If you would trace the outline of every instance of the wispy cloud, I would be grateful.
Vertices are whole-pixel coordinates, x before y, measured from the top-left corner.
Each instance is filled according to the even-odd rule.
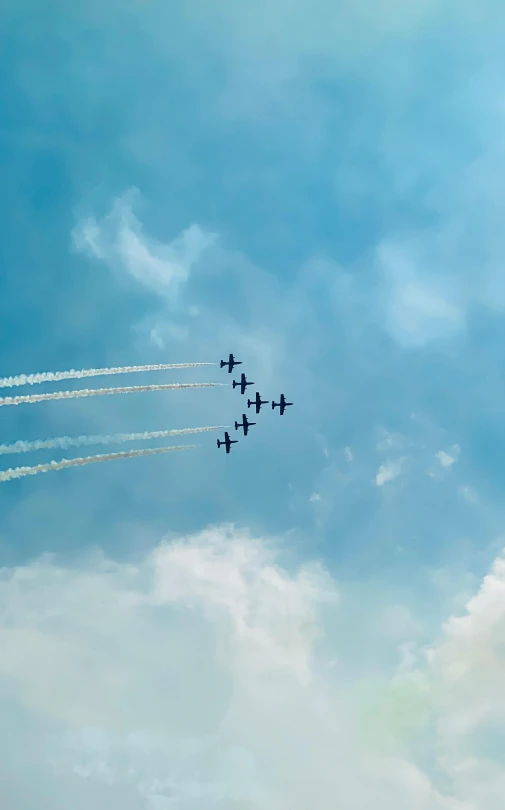
[[[380,487],[392,481],[398,477],[402,471],[403,463],[404,459],[398,459],[389,461],[381,465],[376,475],[375,482],[378,487]]]
[[[216,235],[205,231],[197,225],[191,225],[172,241],[163,243],[145,233],[141,223],[133,211],[134,203],[141,199],[138,189],[132,189],[116,199],[109,214],[100,220],[90,217],[81,219],[72,231],[72,244],[75,249],[95,259],[103,261],[113,268],[124,270],[148,289],[169,300],[174,300],[182,284],[187,281],[192,270],[204,253],[216,240]]]
[[[449,452],[442,450],[438,451],[435,456],[439,462],[442,467],[451,467],[458,460],[460,453],[460,449],[458,445],[454,445]]]
[[[404,250],[384,245],[378,251],[379,261],[383,275],[385,287],[385,301],[387,326],[393,337],[406,346],[419,347],[435,339],[451,336],[461,330],[465,323],[465,311],[457,302],[455,291],[447,280],[443,282],[435,278],[429,268],[424,268],[422,272],[414,266],[413,256]]]

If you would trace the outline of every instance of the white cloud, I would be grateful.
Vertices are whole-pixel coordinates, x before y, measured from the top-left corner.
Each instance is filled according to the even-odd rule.
[[[440,764],[453,780],[457,791],[479,808],[494,810],[502,805],[505,785],[505,767],[503,763],[503,750],[505,738],[505,559],[501,556],[494,563],[490,573],[485,578],[478,593],[468,601],[464,616],[450,618],[444,629],[444,638],[429,654],[433,690],[438,717],[436,726]]]
[[[463,618],[448,621],[443,640],[432,650],[427,667],[420,671],[416,616],[397,603],[377,614],[370,603],[352,637],[325,632],[341,610],[335,584],[318,564],[305,565],[291,572],[281,567],[275,546],[225,526],[160,546],[136,564],[117,564],[97,556],[78,568],[64,567],[49,559],[0,572],[0,700],[2,749],[8,754],[0,763],[3,797],[10,810],[64,810],[92,805],[99,810],[196,810],[204,805],[211,810],[305,810],[309,806],[343,810],[367,810],[374,805],[395,810],[497,810],[500,806],[505,768],[489,756],[490,746],[498,744],[495,725],[505,719],[505,562],[499,559]],[[376,682],[367,671],[354,671],[346,681],[341,664],[354,654],[356,636],[364,638],[366,621],[399,656],[397,675]],[[421,732],[434,715],[439,764],[448,777],[443,789],[435,784],[428,765],[434,742]]]
[[[163,297],[173,300],[182,284],[186,282],[192,269],[201,258],[205,250],[215,243],[216,235],[204,231],[197,225],[192,225],[182,232],[179,237],[166,244],[146,235],[140,222],[133,212],[133,202],[141,197],[137,190],[133,189],[116,199],[109,214],[98,222],[95,218],[85,218],[78,222],[72,233],[72,245],[77,251],[85,253],[92,258],[104,261],[112,267],[125,271],[147,288]]]
[[[398,460],[389,461],[379,467],[375,481],[377,486],[381,486],[392,481],[399,476],[402,470],[403,459],[396,459]]]
[[[132,791],[145,800],[144,807],[192,807],[203,801],[207,807],[236,807],[241,800],[246,807],[305,807],[311,792],[322,802],[336,788],[334,768],[326,765],[328,754],[341,755],[344,741],[335,736],[339,701],[328,705],[327,687],[318,683],[315,643],[318,633],[318,603],[336,600],[335,589],[322,570],[308,566],[291,576],[276,565],[273,553],[263,543],[230,531],[210,531],[183,543],[161,546],[139,567],[97,561],[82,572],[66,570],[48,562],[5,572],[2,579],[2,686],[23,711],[47,718],[53,733],[39,751],[48,750],[57,772]],[[391,775],[399,791],[403,780],[399,772]]]
[[[353,453],[350,447],[345,447],[343,452],[346,458],[349,462],[353,461]]]
[[[449,467],[453,465],[459,459],[460,449],[458,445],[454,445],[451,449],[450,453],[442,450],[437,452],[435,456],[438,460],[441,466],[445,467]]]

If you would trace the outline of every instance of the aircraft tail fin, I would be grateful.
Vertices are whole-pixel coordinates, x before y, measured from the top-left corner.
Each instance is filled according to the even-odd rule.
[[[274,410],[277,404],[276,404],[273,400],[271,404],[272,410]]]
[[[235,430],[238,430],[239,424],[236,420],[235,423]]]

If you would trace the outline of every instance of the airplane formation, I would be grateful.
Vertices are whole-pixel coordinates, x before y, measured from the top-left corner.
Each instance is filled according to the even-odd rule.
[[[263,405],[268,405],[269,400],[262,400],[259,392],[256,392],[255,399],[247,399],[247,408],[255,407],[256,414],[259,414]],[[248,381],[245,374],[242,373],[239,381],[233,380],[233,389],[239,388],[242,395],[245,394],[247,387],[255,384],[254,381]],[[284,414],[286,407],[293,405],[293,402],[287,402],[283,393],[281,393],[279,402],[271,401],[272,412],[278,406],[281,417]],[[235,421],[235,431],[242,427],[244,436],[248,436],[249,427],[258,424],[247,420],[247,416],[244,412],[242,415],[242,422]],[[228,373],[232,372],[234,366],[241,365],[242,361],[235,360],[234,355],[230,353],[228,361],[220,360],[220,368],[228,367]],[[239,441],[230,439],[229,433],[225,430],[224,440],[217,440],[218,450],[221,446],[225,446],[227,455],[230,453],[231,445]]]

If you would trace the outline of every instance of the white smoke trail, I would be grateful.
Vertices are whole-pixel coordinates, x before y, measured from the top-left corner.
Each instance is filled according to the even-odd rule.
[[[83,466],[88,464],[109,461],[122,458],[128,458],[153,455],[184,450],[193,449],[197,445],[189,445],[187,446],[174,446],[158,448],[133,450],[73,459],[63,459],[60,461],[52,461],[48,463],[29,467],[19,467],[0,472],[0,482],[51,471],[56,471],[75,466]]]
[[[117,367],[84,369],[80,370],[76,370],[72,369],[64,372],[48,372],[28,374],[24,374],[2,378],[0,378],[0,388],[39,384],[39,383],[59,381],[70,379],[80,379],[89,377],[152,371],[158,371],[185,368],[193,368],[203,366],[214,366],[218,363],[181,363],[179,364],[163,364]]]
[[[0,398],[0,406],[17,405],[25,403],[35,403],[43,401],[66,399],[104,395],[123,394],[139,392],[183,389],[192,388],[220,387],[228,384],[222,383],[190,383],[182,384],[170,384],[139,386],[105,388],[91,389],[78,389],[71,391],[63,391],[40,394],[14,396]]]
[[[226,425],[203,427],[136,433],[123,433],[108,435],[83,435],[76,437],[60,437],[46,440],[24,441],[18,441],[12,444],[6,444],[0,445],[0,455],[23,453],[47,449],[55,449],[64,450],[88,446],[127,442],[132,441],[144,441],[175,436],[200,433],[217,430],[226,429]]]

